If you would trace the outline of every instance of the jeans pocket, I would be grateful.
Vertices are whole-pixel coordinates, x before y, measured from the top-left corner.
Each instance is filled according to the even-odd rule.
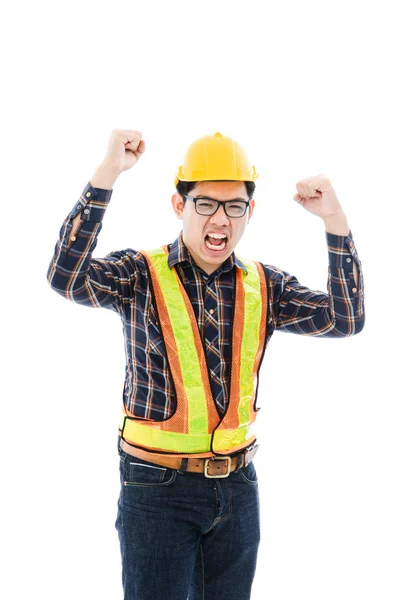
[[[149,487],[170,485],[176,479],[176,470],[159,465],[128,455],[123,462],[122,467],[122,477],[124,486],[140,486]]]
[[[252,460],[248,465],[244,467],[239,470],[239,473],[241,477],[245,482],[250,484],[257,485],[258,483],[258,479],[256,470]]]

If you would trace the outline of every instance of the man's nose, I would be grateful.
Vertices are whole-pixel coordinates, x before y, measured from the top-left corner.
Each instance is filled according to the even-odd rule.
[[[215,213],[211,216],[210,221],[211,223],[220,224],[229,224],[229,219],[226,214],[222,205],[220,205]]]

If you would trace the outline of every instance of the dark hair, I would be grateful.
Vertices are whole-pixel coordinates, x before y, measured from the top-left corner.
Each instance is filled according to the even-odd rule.
[[[181,195],[188,195],[192,189],[202,182],[196,181],[197,182],[178,181],[176,188],[177,192]],[[251,199],[254,193],[255,187],[255,183],[251,181],[244,181],[243,183],[245,184],[248,197]],[[187,199],[183,198],[183,202],[185,203]],[[223,181],[233,181],[231,180],[220,180]]]

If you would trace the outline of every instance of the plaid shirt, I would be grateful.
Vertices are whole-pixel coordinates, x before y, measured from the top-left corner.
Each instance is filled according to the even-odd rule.
[[[52,289],[73,302],[95,308],[103,307],[117,312],[122,320],[125,344],[126,364],[123,400],[128,410],[137,417],[155,420],[168,419],[176,410],[176,394],[167,364],[165,348],[150,291],[147,265],[141,253],[130,248],[109,253],[103,258],[92,258],[102,226],[102,221],[113,191],[92,187],[89,181],[71,212],[64,220],[47,273],[47,278]],[[275,330],[297,334],[340,338],[360,333],[365,323],[364,286],[361,266],[350,230],[346,237],[326,232],[329,259],[327,293],[312,290],[300,284],[294,276],[269,264],[262,264],[268,285],[267,344]],[[196,265],[183,241],[181,232],[176,240],[167,246],[170,252],[168,262],[170,268],[175,267],[193,306],[208,361],[216,343],[222,357],[218,376],[210,369],[211,388],[221,417],[227,406],[229,395],[234,279],[236,269],[246,270],[242,262],[232,253],[218,269],[209,275]],[[208,311],[213,308],[218,321],[219,334],[216,339],[207,339],[205,324],[205,305]],[[69,240],[73,217],[81,213],[81,220],[73,241]],[[356,288],[353,272],[353,259],[358,266],[359,280]]]

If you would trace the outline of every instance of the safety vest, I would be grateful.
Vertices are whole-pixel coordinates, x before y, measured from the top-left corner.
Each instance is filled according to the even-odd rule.
[[[232,454],[251,445],[256,439],[253,428],[259,409],[256,405],[258,386],[258,373],[265,350],[268,296],[265,274],[260,263],[241,259],[247,270],[247,274],[241,269],[236,269],[236,277],[232,341],[232,357],[229,405],[222,418],[218,413],[212,392],[205,353],[193,307],[175,269],[168,266],[168,249],[166,245],[151,251],[140,251],[146,261],[150,277],[152,295],[158,315],[167,356],[170,373],[175,386],[177,405],[176,410],[172,416],[162,421],[145,420],[134,416],[123,406],[119,433],[128,444],[152,451],[182,457],[203,457]]]

